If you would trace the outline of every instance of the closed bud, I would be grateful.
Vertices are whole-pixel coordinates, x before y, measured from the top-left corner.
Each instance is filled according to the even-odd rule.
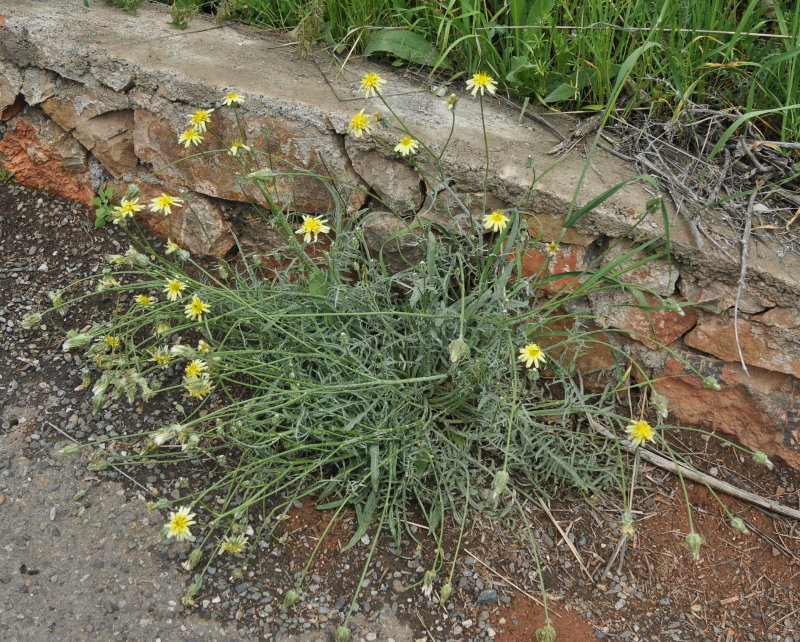
[[[743,519],[739,517],[733,517],[731,520],[731,527],[737,531],[744,535],[748,535],[749,532]]]
[[[80,451],[81,447],[79,444],[73,443],[64,447],[58,451],[58,454],[63,455],[75,454]]]
[[[713,390],[717,391],[721,390],[721,387],[714,377],[708,376],[703,376],[702,379],[702,383],[704,388]]]
[[[199,562],[202,556],[202,549],[203,548],[199,547],[192,550],[187,560],[188,570],[193,569]]]
[[[548,622],[544,627],[537,629],[535,634],[537,642],[556,642],[557,638],[557,632],[555,628]]]
[[[668,400],[666,396],[660,394],[656,394],[651,396],[651,406],[656,412],[662,421],[666,420],[668,413]]]
[[[771,470],[775,467],[773,464],[765,453],[761,451],[755,451],[752,456],[753,460],[757,463],[766,467]]]
[[[495,500],[506,490],[509,479],[509,473],[505,470],[501,470],[496,472],[494,479],[492,491],[492,499]]]
[[[73,501],[77,502],[82,500],[86,495],[86,489],[82,489],[78,491],[73,495]]]
[[[695,561],[699,560],[699,554],[703,541],[700,535],[694,532],[692,532],[686,536],[685,541],[686,544],[692,554],[693,558]]]
[[[96,472],[103,471],[109,468],[111,464],[107,460],[103,459],[99,459],[98,461],[90,463],[88,466],[88,470]]]
[[[345,626],[337,626],[335,633],[335,642],[349,642],[351,638],[352,634],[349,628]]]
[[[635,533],[635,527],[633,526],[634,520],[632,513],[627,510],[622,513],[620,531],[623,536],[632,537]]]
[[[285,610],[292,606],[299,600],[300,596],[297,590],[291,589],[286,592],[282,606]]]
[[[451,342],[449,347],[450,351],[450,359],[451,363],[456,363],[469,353],[469,347],[463,337],[459,337]]]
[[[453,589],[452,584],[448,582],[442,586],[440,590],[440,602],[443,604],[448,600],[452,593]]]
[[[30,329],[42,323],[42,315],[37,313],[30,313],[25,316],[22,320],[22,326],[26,329]]]

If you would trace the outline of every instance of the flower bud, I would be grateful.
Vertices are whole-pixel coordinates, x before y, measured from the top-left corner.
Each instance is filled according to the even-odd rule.
[[[67,351],[73,348],[80,348],[85,346],[92,340],[92,336],[85,333],[78,333],[74,331],[71,331],[67,333],[66,341],[63,343],[62,350]]]
[[[299,592],[294,589],[290,589],[290,590],[286,592],[283,603],[282,605],[284,609],[287,609],[294,605],[300,598]]]
[[[753,460],[757,463],[761,465],[766,466],[770,471],[774,468],[773,464],[765,453],[761,451],[755,451],[752,456]]]
[[[702,379],[702,383],[704,388],[713,390],[717,391],[721,390],[721,387],[714,377],[708,376],[703,376]]]
[[[22,320],[22,326],[26,329],[30,329],[42,323],[42,315],[38,313],[30,313],[25,316]]]
[[[694,532],[692,532],[686,536],[685,541],[687,546],[692,554],[695,561],[699,560],[699,554],[703,541],[700,535]]]
[[[492,491],[492,499],[495,500],[506,490],[509,477],[507,470],[501,470],[496,472],[494,479]]]
[[[451,363],[457,363],[463,357],[469,355],[469,347],[463,337],[459,337],[451,342],[449,346],[450,352],[450,359]]]
[[[351,632],[349,628],[345,626],[337,626],[335,633],[335,642],[349,642],[351,638]]]
[[[635,533],[635,527],[633,526],[634,520],[632,513],[627,510],[622,513],[620,531],[623,536],[632,537]]]
[[[556,642],[557,638],[557,632],[555,628],[548,622],[544,627],[537,629],[535,634],[537,642]]]
[[[89,463],[88,470],[96,472],[103,471],[109,468],[111,463],[104,459],[100,459],[95,462]]]
[[[743,519],[739,517],[733,517],[731,520],[731,527],[737,531],[744,535],[748,535],[749,532]]]
[[[668,413],[668,400],[666,396],[660,394],[656,394],[651,396],[650,404],[662,421],[666,420]]]
[[[63,455],[74,454],[80,451],[81,447],[78,443],[73,443],[64,447],[58,451],[58,455]]]
[[[448,600],[452,593],[453,588],[451,583],[448,582],[442,586],[440,590],[440,602],[443,604]]]

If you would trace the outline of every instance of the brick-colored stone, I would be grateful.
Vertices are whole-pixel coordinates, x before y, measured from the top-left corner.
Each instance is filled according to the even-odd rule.
[[[565,289],[575,290],[581,284],[578,276],[566,276],[558,279],[559,274],[583,271],[587,265],[586,251],[584,247],[566,245],[562,245],[555,257],[549,257],[545,251],[540,249],[530,249],[522,256],[522,270],[525,277],[534,276],[541,285],[541,292],[547,296],[552,296]]]
[[[404,215],[413,215],[420,209],[423,199],[423,193],[421,187],[421,178],[418,172],[406,162],[386,157],[377,151],[362,147],[352,142],[351,138],[345,137],[345,148],[355,170],[367,185],[369,185],[384,204],[397,214]]]
[[[558,240],[560,237],[562,243],[573,245],[580,245],[584,246],[593,243],[598,236],[586,234],[582,234],[573,228],[563,229],[564,217],[541,211],[532,213],[527,218],[528,230],[532,238],[545,243]]]
[[[10,120],[4,136],[0,141],[0,151],[5,157],[5,169],[15,172],[15,180],[25,185],[37,188],[45,188],[58,195],[90,206],[94,194],[88,171],[88,155],[85,149],[70,135],[42,114],[37,108],[25,110]]]
[[[342,183],[360,184],[360,179],[348,165],[334,136],[311,125],[287,120],[249,114],[241,118],[248,145],[255,150],[270,153],[258,155],[260,166],[247,169],[270,169],[279,174],[274,179],[260,183],[272,199],[286,207],[305,213],[326,213],[336,206],[327,186],[334,186],[356,208],[362,206],[367,196],[363,192],[346,187]],[[161,179],[216,198],[265,204],[266,200],[253,182],[240,180],[246,172],[237,159],[223,151],[212,156],[186,157],[201,151],[221,148],[214,137],[208,132],[203,143],[188,150],[178,143],[178,136],[187,126],[187,120],[194,109],[174,105],[155,97],[152,109],[136,108],[134,116],[134,145],[137,157],[151,165]],[[230,109],[222,107],[214,112],[212,129],[220,135],[226,147],[234,140],[243,138]],[[304,169],[324,177],[333,175],[333,181],[304,174]]]
[[[705,388],[700,377],[694,374],[677,359],[669,357],[666,362],[662,377],[654,381],[655,390],[669,399],[670,422],[677,425],[700,427],[734,437],[744,446],[753,450],[761,450],[771,457],[779,457],[795,468],[800,468],[800,448],[793,430],[800,419],[800,404],[797,400],[800,393],[800,381],[788,375],[750,367],[748,377],[738,364],[722,362],[707,358],[692,358],[692,364],[705,376],[713,376],[723,388],[717,391]]]
[[[682,272],[679,287],[681,294],[686,300],[694,303],[703,304],[704,308],[716,313],[721,313],[735,306],[737,286],[718,281],[698,280],[694,275],[690,274],[688,269],[684,268]],[[739,297],[739,311],[748,314],[754,314],[762,312],[767,308],[775,305],[775,302],[770,300],[749,288],[744,288]]]
[[[196,194],[188,196],[185,205],[179,208],[174,208],[170,216],[144,210],[137,215],[137,221],[153,233],[163,238],[170,238],[183,248],[196,255],[215,256],[225,256],[235,243],[223,210],[215,200]],[[151,199],[165,192],[177,196],[177,190],[164,186],[145,183],[140,185],[140,202],[147,205]]]
[[[795,330],[759,323],[754,323],[747,319],[739,318],[736,326],[738,330],[738,344],[746,364],[769,370],[789,374],[796,377],[800,376],[800,336]],[[701,351],[715,356],[725,361],[738,362],[740,358],[737,346],[737,339],[732,316],[706,317],[685,338],[686,344]]]

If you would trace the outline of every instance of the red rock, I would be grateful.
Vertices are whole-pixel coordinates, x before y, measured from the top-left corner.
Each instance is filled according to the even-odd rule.
[[[544,243],[556,241],[563,232],[564,234],[560,241],[565,244],[585,246],[591,244],[598,237],[590,235],[583,234],[571,227],[565,231],[563,229],[564,216],[559,216],[544,212],[534,212],[527,217],[528,230],[533,238]]]
[[[753,450],[761,450],[769,456],[779,457],[795,468],[800,469],[800,448],[789,430],[797,424],[800,415],[800,404],[798,400],[800,381],[794,377],[757,368],[749,368],[750,376],[746,375],[739,365],[706,358],[692,358],[692,364],[705,376],[713,376],[723,388],[717,391],[705,388],[700,377],[685,368],[678,359],[668,356],[663,373],[664,378],[657,378],[653,385],[657,392],[666,396],[669,400],[670,422],[676,425],[700,427],[734,437],[744,446]]]
[[[533,276],[544,282],[540,289],[545,296],[552,296],[565,289],[575,290],[580,282],[578,276],[572,276],[560,278],[553,278],[560,274],[571,272],[580,272],[586,268],[586,251],[584,247],[567,245],[562,245],[555,257],[549,259],[544,251],[537,249],[529,249],[522,258],[522,270],[525,277]]]
[[[0,151],[5,157],[5,169],[15,172],[15,181],[34,188],[46,189],[61,196],[90,206],[94,194],[88,172],[88,155],[85,149],[71,136],[47,118],[36,108],[29,108],[10,120],[4,136],[0,141]]]
[[[794,329],[776,325],[781,316],[791,318],[795,315],[789,313],[775,312],[755,317],[762,322],[754,322],[740,317],[737,322],[738,340],[745,363],[757,367],[800,377],[800,338]],[[725,361],[738,362],[740,358],[732,318],[724,317],[709,317],[702,320],[685,338],[686,344],[708,354],[713,355]]]

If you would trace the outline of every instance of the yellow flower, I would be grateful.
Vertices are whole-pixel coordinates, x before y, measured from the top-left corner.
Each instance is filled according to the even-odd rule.
[[[497,209],[483,216],[483,224],[485,229],[494,232],[499,232],[505,229],[509,220],[502,211]]]
[[[120,344],[120,340],[116,337],[112,335],[108,335],[103,339],[107,345],[113,349],[117,349]]]
[[[643,420],[641,420],[630,424],[626,427],[626,431],[630,439],[631,443],[634,447],[638,447],[645,442],[653,440],[655,436],[655,432],[648,422]]]
[[[184,201],[180,198],[169,195],[163,192],[161,195],[152,199],[149,208],[153,213],[163,212],[164,215],[170,215],[172,210],[170,209],[174,206],[179,207],[183,206]],[[168,243],[168,250],[169,248],[169,241]]]
[[[234,140],[231,145],[228,151],[229,155],[236,156],[240,150],[251,151],[251,148],[247,145],[238,140]]]
[[[183,131],[180,135],[178,139],[179,144],[184,144],[184,147],[188,149],[192,145],[198,146],[203,140],[203,138],[199,130],[189,128]]]
[[[140,211],[144,209],[144,205],[139,204],[139,198],[129,200],[125,199],[122,200],[119,206],[115,207],[112,213],[114,223],[119,223],[125,219],[134,216],[136,212]]]
[[[191,320],[202,320],[203,315],[209,311],[211,307],[210,305],[204,302],[195,293],[189,303],[185,306],[184,311],[185,315]]]
[[[198,352],[207,354],[212,352],[212,346],[204,340],[200,339],[198,343],[197,350]]]
[[[170,323],[166,321],[160,321],[155,324],[154,329],[155,333],[159,335],[169,333],[171,329]]]
[[[307,216],[303,215],[303,224],[295,233],[304,235],[304,241],[307,243],[311,241],[313,234],[313,241],[316,242],[320,233],[324,234],[329,232],[330,228],[325,224],[327,221],[318,216]]]
[[[448,98],[443,101],[449,110],[453,110],[456,105],[458,101],[458,97],[454,94],[450,94]]]
[[[405,136],[399,140],[398,144],[394,147],[394,151],[399,153],[404,156],[411,154],[415,154],[419,145],[418,141],[409,136]]]
[[[143,306],[150,306],[154,304],[157,300],[147,295],[141,294],[134,297],[135,302]]]
[[[470,91],[474,97],[479,90],[482,96],[483,95],[485,90],[490,94],[494,94],[497,86],[494,80],[487,72],[479,71],[473,75],[473,77],[466,82],[467,90]]]
[[[540,346],[534,343],[531,343],[519,349],[519,354],[518,359],[520,362],[524,362],[527,368],[533,367],[538,368],[545,359],[545,355]]]
[[[360,89],[365,92],[365,97],[368,98],[380,93],[382,86],[386,84],[387,80],[382,79],[377,73],[371,72],[363,75],[361,82]]]
[[[551,258],[556,256],[560,250],[558,243],[554,242],[548,242],[545,247],[546,252]]]
[[[187,285],[178,279],[173,278],[167,281],[163,291],[169,301],[176,301],[187,287]]]
[[[185,368],[185,376],[187,380],[192,380],[200,378],[207,371],[208,367],[207,362],[197,359],[193,359]]]
[[[354,137],[359,138],[364,133],[369,134],[371,131],[371,125],[370,118],[362,109],[357,114],[353,116],[348,126],[350,131]]]
[[[171,254],[181,249],[180,248],[180,247],[170,239],[168,239],[167,242],[166,247],[165,254]]]
[[[120,285],[119,281],[115,277],[111,276],[104,276],[101,281],[102,288],[107,288],[116,287]]]
[[[220,553],[225,552],[231,554],[237,554],[244,550],[247,545],[249,537],[238,534],[231,536],[225,536],[221,542]]]
[[[166,526],[166,536],[169,538],[174,538],[178,541],[194,540],[189,527],[197,523],[194,519],[195,515],[189,507],[183,507],[176,511],[170,513],[169,520]]]
[[[202,110],[202,109],[194,112],[188,119],[191,129],[197,132],[206,132],[206,126],[211,120],[211,114],[215,109],[210,109]]]
[[[159,366],[164,367],[168,365],[172,358],[167,348],[162,346],[151,352],[151,361],[155,362]]]
[[[231,91],[223,97],[222,101],[224,105],[228,106],[242,104],[245,100],[243,96],[239,94],[235,91]]]
[[[192,398],[202,399],[211,392],[211,383],[208,376],[204,374],[204,376],[194,379],[183,378],[183,384],[187,392]]]

